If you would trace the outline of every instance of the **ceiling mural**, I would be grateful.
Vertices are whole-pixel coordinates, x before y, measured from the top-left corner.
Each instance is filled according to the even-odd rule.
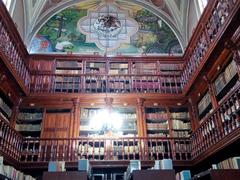
[[[81,3],[63,10],[51,18],[45,23],[32,40],[30,47],[30,53],[62,53],[71,52],[81,54],[102,54],[107,53],[111,55],[117,54],[132,55],[139,55],[143,53],[150,54],[181,54],[182,50],[177,38],[167,24],[165,23],[158,17],[149,11],[137,5],[133,6],[129,3],[119,1],[106,3],[100,3],[96,0],[95,3]]]

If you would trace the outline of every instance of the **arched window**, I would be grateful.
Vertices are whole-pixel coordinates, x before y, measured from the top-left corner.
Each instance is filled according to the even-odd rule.
[[[198,0],[200,11],[202,13],[206,6],[208,2],[208,0]]]

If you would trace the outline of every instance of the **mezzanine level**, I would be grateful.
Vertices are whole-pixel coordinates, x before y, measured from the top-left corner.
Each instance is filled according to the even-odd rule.
[[[203,121],[198,129],[191,134],[190,138],[151,137],[105,137],[89,138],[85,137],[73,138],[53,138],[49,139],[37,138],[25,138],[9,126],[9,124],[2,118],[0,122],[0,129],[1,135],[0,143],[1,147],[0,151],[7,159],[17,163],[26,168],[36,167],[40,165],[46,166],[48,161],[53,160],[63,160],[69,163],[68,166],[75,166],[77,160],[83,158],[90,159],[93,164],[99,165],[103,162],[119,162],[115,165],[122,165],[132,159],[138,159],[144,162],[146,166],[152,163],[153,160],[165,158],[172,158],[176,166],[196,164],[216,152],[228,145],[236,141],[239,141],[240,135],[240,117],[240,89],[238,85],[232,92],[228,94],[215,110],[208,115]]]
[[[126,93],[135,92],[143,92],[148,91],[156,93],[170,94],[187,93],[198,75],[206,63],[214,60],[211,58],[213,54],[218,53],[224,48],[221,44],[228,39],[229,40],[238,28],[237,17],[239,17],[239,10],[240,2],[233,0],[213,0],[215,1],[210,1],[197,26],[183,57],[176,57],[179,61],[182,67],[180,69],[180,74],[157,74],[153,72],[145,74],[139,74],[131,72],[128,75],[124,74],[119,74],[115,77],[110,74],[104,76],[92,73],[91,76],[87,76],[87,72],[80,74],[76,77],[75,75],[53,74],[56,73],[45,75],[43,69],[38,69],[39,75],[33,73],[30,65],[31,59],[29,56],[19,35],[14,27],[14,25],[3,4],[1,2],[0,15],[0,33],[1,39],[0,43],[1,51],[1,59],[10,71],[25,94],[29,95],[30,87],[32,92],[36,93],[41,92],[48,92],[52,93],[61,92],[66,92],[70,93],[77,92],[87,92],[91,93],[98,92],[122,92]],[[161,66],[158,61],[162,59],[161,57],[156,57],[156,67]],[[170,69],[174,71],[177,71],[174,64]],[[40,60],[38,67],[44,66]],[[134,59],[149,59],[144,57],[138,58],[131,58]],[[172,57],[163,57],[163,59],[172,59]],[[120,57],[120,59],[124,59],[126,57]],[[142,67],[144,73],[145,66]],[[168,63],[171,67],[171,62]]]

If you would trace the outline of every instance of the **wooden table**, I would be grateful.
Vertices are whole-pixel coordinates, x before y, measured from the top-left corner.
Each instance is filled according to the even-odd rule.
[[[45,172],[44,171],[42,180],[87,180],[88,176],[87,172],[70,171],[68,172]]]
[[[164,180],[176,180],[175,175],[175,171],[173,170],[134,170],[132,173],[132,179],[135,180],[161,180],[159,179]]]

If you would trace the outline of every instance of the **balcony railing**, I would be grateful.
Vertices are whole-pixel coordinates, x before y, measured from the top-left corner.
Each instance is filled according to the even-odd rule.
[[[134,159],[145,160],[154,160],[166,158],[170,158],[174,160],[191,160],[190,141],[186,138],[147,138],[133,137],[129,138],[125,137],[123,138],[88,138],[66,139],[25,139],[23,143],[23,149],[21,157],[21,161],[28,162],[35,162],[62,161],[67,161],[69,162],[84,158],[84,159],[97,160],[130,160]]]
[[[224,30],[223,27],[227,25],[231,20],[232,16],[239,7],[240,1],[236,0],[218,0],[214,1],[211,1],[208,3],[212,5],[206,7],[208,12],[212,12],[208,14],[207,13],[203,14],[202,19],[204,22],[204,24],[200,21],[196,30],[197,36],[193,37],[194,41],[187,49],[186,61],[187,61],[181,76],[181,80],[183,88],[191,84],[190,81],[194,78],[193,74],[194,75],[198,74],[201,69],[200,67],[203,66],[208,58],[205,54],[209,54],[213,50],[213,46],[219,39]],[[193,49],[190,47],[192,45]]]
[[[17,33],[17,31],[11,31],[11,30],[10,26],[14,26],[13,22],[9,16],[6,16],[7,12],[6,8],[4,6],[3,2],[0,1],[0,53],[1,59],[3,59],[7,65],[8,68],[16,74],[15,78],[19,78],[23,85],[22,88],[27,90],[28,92],[30,88],[30,74],[28,68],[27,68],[25,60],[27,53],[23,43],[22,42],[20,37]],[[22,48],[19,47],[22,46]]]
[[[87,138],[83,137],[63,139],[59,138],[55,139],[27,138],[22,138],[15,130],[10,128],[8,123],[4,119],[0,119],[0,152],[13,158],[21,162],[45,162],[53,160],[75,161],[82,158],[93,160],[128,160],[132,159],[149,160],[155,160],[165,158],[170,158],[174,160],[185,161],[194,160],[209,149],[223,141],[235,132],[239,132],[240,122],[240,85],[237,85],[233,91],[229,93],[219,105],[220,106],[205,118],[198,129],[192,134],[190,138],[149,137],[130,137],[108,138]]]
[[[22,148],[23,142],[23,138],[20,134],[10,127],[8,122],[1,118],[1,115],[0,117],[0,153],[2,153],[5,155],[18,161],[20,160]]]
[[[34,93],[102,93],[106,92],[111,93],[147,93],[165,93],[174,94],[182,92],[180,80],[180,77],[176,75],[144,75],[146,76],[138,75],[32,75],[31,92]]]
[[[194,158],[196,157],[205,151],[213,145],[217,143],[226,137],[226,136],[234,131],[240,127],[240,85],[238,85],[235,90],[230,93],[219,105],[220,106],[204,119],[199,128],[195,131],[190,138],[192,141],[192,157]]]

